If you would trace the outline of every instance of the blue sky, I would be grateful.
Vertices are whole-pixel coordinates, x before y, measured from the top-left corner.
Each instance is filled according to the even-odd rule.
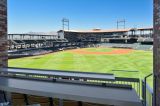
[[[131,27],[151,27],[153,22],[153,15],[152,17],[153,11],[153,6],[152,8],[153,3],[152,0],[8,0],[8,24],[9,28],[8,32],[11,33],[24,33],[32,31],[35,32],[45,32],[56,31],[60,29],[62,29],[62,23],[61,21],[63,17],[70,19],[70,29],[75,29],[73,30],[81,29],[79,30],[86,29],[100,28],[103,29],[115,29],[116,27],[116,21],[120,19],[126,19],[126,25],[128,28]]]

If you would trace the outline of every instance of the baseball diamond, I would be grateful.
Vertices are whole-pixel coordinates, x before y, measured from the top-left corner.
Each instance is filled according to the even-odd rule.
[[[153,62],[153,55],[152,51],[137,50],[129,49],[123,49],[111,48],[103,47],[100,47],[96,48],[84,48],[80,49],[66,50],[52,53],[43,55],[28,57],[16,59],[10,59],[9,62],[9,67],[29,68],[42,69],[50,69],[59,70],[74,71],[91,72],[108,73],[112,73],[116,75],[116,76],[134,78],[139,78],[143,79],[144,77],[152,72]],[[152,82],[150,79],[150,84],[152,84]]]

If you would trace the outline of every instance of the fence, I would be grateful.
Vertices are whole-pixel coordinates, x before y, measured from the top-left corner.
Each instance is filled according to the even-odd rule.
[[[147,83],[147,78],[153,75],[151,74],[147,76],[146,75],[145,80],[142,80],[142,94],[143,102],[144,106],[153,106],[153,90]]]
[[[140,79],[136,78],[128,78],[120,77],[116,77],[114,78],[116,79],[112,80],[107,79],[109,80],[95,79],[97,80],[90,78],[75,77],[69,76],[71,77],[63,76],[50,75],[42,74],[28,73],[18,72],[18,73],[5,71],[1,71],[0,76],[16,77],[24,79],[26,78],[33,79],[41,80],[52,81],[63,81],[71,83],[87,84],[91,84],[103,86],[113,86],[121,88],[125,88],[126,87],[135,89],[137,93],[139,96],[140,98],[141,94],[141,88]],[[66,80],[67,79],[69,80]]]
[[[141,88],[140,83],[140,79],[136,78],[129,78],[121,77],[117,77],[116,76],[115,81],[106,81],[106,83],[120,84],[121,86],[121,84],[125,85],[129,85],[134,89],[135,89],[137,93],[139,96],[140,98],[140,93],[141,89],[140,91]]]

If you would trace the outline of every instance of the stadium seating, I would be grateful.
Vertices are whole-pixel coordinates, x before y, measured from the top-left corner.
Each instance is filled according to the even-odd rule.
[[[108,105],[103,105],[90,103],[83,103],[82,106],[110,106]]]
[[[147,50],[145,51],[149,50],[152,50],[153,49],[153,45],[142,45],[138,43],[132,44],[124,44],[110,43],[102,43],[101,46],[105,47],[109,47],[113,48],[111,47],[118,48],[131,48],[137,50]]]
[[[12,92],[11,97],[12,106],[22,106],[26,105],[24,95],[23,94],[19,94],[13,93]]]
[[[26,96],[27,98],[27,102],[28,100],[29,105],[27,105],[28,106],[50,106],[50,102],[49,98],[37,96],[29,95]],[[23,94],[12,93],[11,95],[12,105],[13,106],[26,106],[26,104],[25,101],[25,96]],[[63,106],[79,106],[78,102],[76,101],[67,100],[63,100]],[[108,105],[104,105],[89,103],[82,102],[82,106],[110,106]],[[53,99],[53,106],[59,106],[59,99]]]
[[[64,100],[63,103],[64,106],[78,106],[78,102],[74,101]]]

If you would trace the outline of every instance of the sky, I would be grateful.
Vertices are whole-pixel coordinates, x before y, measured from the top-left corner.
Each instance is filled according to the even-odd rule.
[[[68,18],[70,21],[70,29],[73,30],[87,30],[96,28],[105,29],[116,29],[116,24],[117,20],[125,19],[126,21],[126,27],[129,28],[148,27],[152,27],[153,21],[153,0],[8,0],[8,28],[9,26],[8,32],[11,33],[17,33],[38,32],[46,32],[57,31],[61,29],[62,29],[62,18]]]

